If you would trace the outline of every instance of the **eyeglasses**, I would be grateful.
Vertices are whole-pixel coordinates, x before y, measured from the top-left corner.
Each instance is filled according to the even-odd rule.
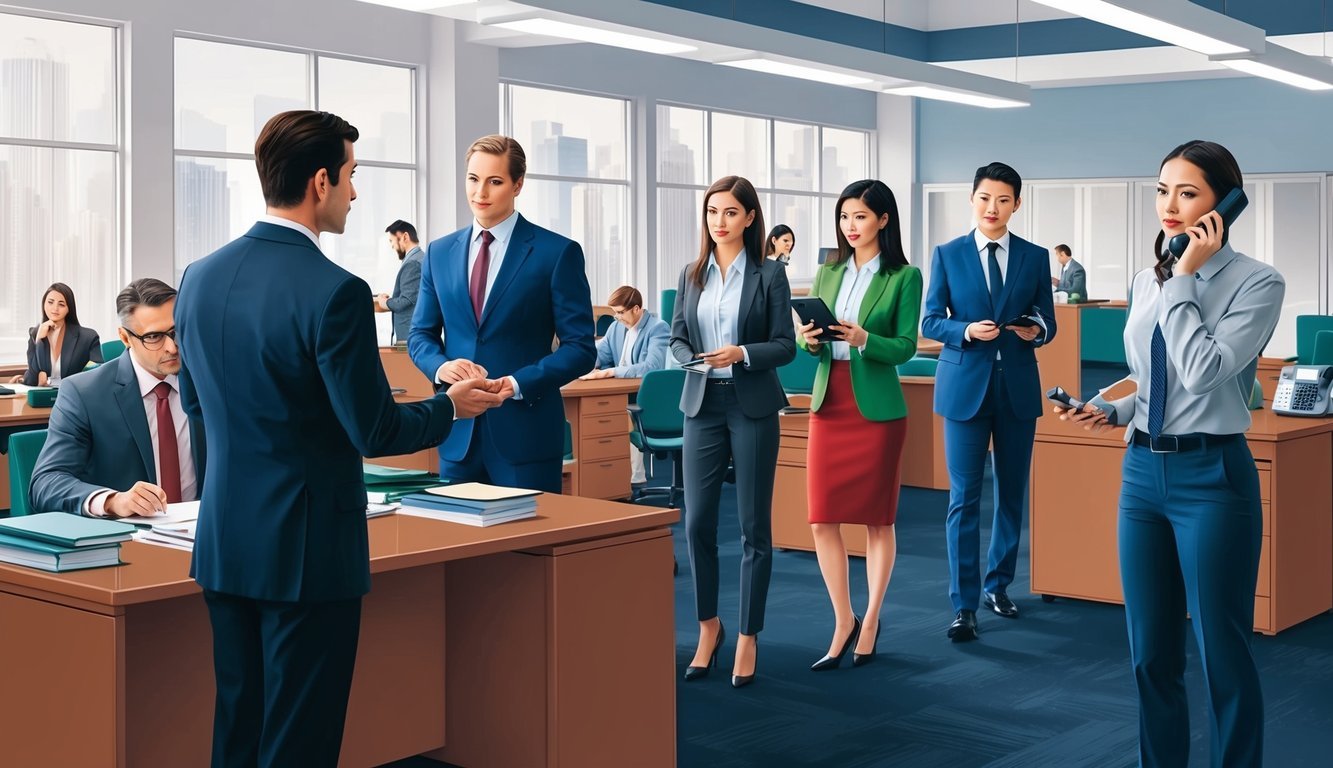
[[[139,340],[147,350],[156,350],[161,348],[164,344],[166,339],[169,338],[175,341],[176,337],[176,329],[174,328],[163,332],[152,332],[141,335],[127,328],[123,328],[129,335]]]

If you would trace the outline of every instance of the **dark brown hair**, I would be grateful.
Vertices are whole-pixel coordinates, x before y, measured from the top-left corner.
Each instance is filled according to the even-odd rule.
[[[613,291],[607,301],[610,306],[620,306],[626,309],[630,309],[643,306],[643,298],[641,292],[637,289],[631,286],[621,286]]]
[[[764,247],[764,222],[758,194],[752,184],[745,178],[732,175],[717,180],[705,192],[701,215],[702,221],[700,254],[689,270],[690,279],[702,290],[709,258],[715,246],[708,227],[707,213],[710,197],[720,192],[728,192],[734,196],[747,214],[753,211],[754,219],[743,233],[743,243],[747,257],[754,266],[760,266],[765,258]]]
[[[52,291],[61,294],[66,302],[68,310],[65,321],[66,325],[80,326],[74,294],[69,286],[59,281],[50,285],[42,294],[41,304],[39,311],[41,317],[39,324],[50,319],[47,315],[44,307],[46,299]]]
[[[358,129],[333,113],[305,110],[294,110],[280,113],[270,118],[261,131],[255,145],[255,160],[266,205],[276,208],[292,208],[305,200],[309,180],[321,169],[326,169],[331,185],[338,186],[341,166],[347,162],[346,141],[355,142],[359,137]]]
[[[507,158],[511,180],[516,182],[524,178],[526,174],[526,155],[520,144],[512,138],[499,134],[492,134],[480,138],[473,142],[465,156],[465,164],[476,152],[481,152]]]
[[[1214,142],[1196,139],[1177,146],[1160,162],[1159,171],[1168,162],[1179,157],[1184,159],[1199,168],[1218,202],[1234,188],[1243,187],[1243,176],[1235,157],[1223,146]],[[1163,247],[1167,236],[1163,230],[1159,230],[1154,242],[1154,251],[1157,261],[1154,270],[1159,285],[1169,278],[1176,257]]]
[[[1052,249],[1058,253],[1062,253],[1068,256],[1072,257],[1072,252],[1070,248],[1067,244],[1058,244]]]
[[[786,224],[779,224],[774,226],[768,235],[765,241],[765,257],[772,256],[776,251],[774,241],[785,235],[791,235],[793,240],[793,249],[795,242],[794,230]]]
[[[877,238],[880,255],[880,273],[890,273],[909,263],[902,245],[900,217],[895,197],[889,187],[879,180],[868,179],[850,183],[842,192],[835,206],[834,223],[838,246],[837,252],[829,256],[825,263],[834,265],[841,264],[852,256],[854,250],[840,227],[840,218],[844,202],[849,199],[857,199],[864,203],[878,218],[888,214],[888,223],[878,231]]]
[[[162,281],[155,278],[143,278],[130,282],[116,297],[116,308],[118,316],[123,324],[127,323],[135,310],[140,306],[155,307],[162,306],[176,297],[177,293],[176,289]]]

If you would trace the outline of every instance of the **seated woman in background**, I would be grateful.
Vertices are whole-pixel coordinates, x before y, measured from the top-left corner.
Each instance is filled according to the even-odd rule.
[[[789,263],[794,245],[794,231],[788,226],[783,224],[775,225],[769,233],[766,241],[765,254],[766,258],[773,259],[785,265]]]
[[[61,379],[82,371],[91,362],[99,363],[103,361],[99,336],[94,330],[80,326],[73,291],[64,283],[54,283],[45,292],[42,303],[42,316],[38,326],[31,328],[27,352],[27,367],[22,375],[14,378],[11,382],[34,386],[56,385]]]

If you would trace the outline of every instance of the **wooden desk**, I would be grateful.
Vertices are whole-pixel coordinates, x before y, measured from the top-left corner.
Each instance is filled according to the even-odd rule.
[[[524,766],[674,766],[676,749],[672,553],[669,525],[679,519],[678,511],[544,495],[539,502],[539,518],[482,529],[399,515],[368,520],[373,588],[364,601],[360,642],[343,744],[341,766],[375,766],[420,754],[473,768]],[[210,624],[198,586],[188,576],[189,553],[132,542],[123,545],[122,567],[56,574],[0,564],[0,652],[9,660],[0,705],[0,737],[6,766],[78,766],[82,768],[208,765],[214,697]]]
[[[1260,384],[1265,402],[1271,403],[1274,398],[1282,368],[1296,363],[1288,362],[1281,358],[1259,357],[1256,372],[1256,378]]]
[[[773,545],[778,548],[813,551],[814,545],[808,521],[807,485],[807,455],[809,413],[780,415],[780,437],[772,516]],[[949,487],[943,440],[943,418],[933,412],[934,377],[907,376],[901,377],[908,410],[907,435],[902,467],[902,485],[944,490]],[[850,554],[864,556],[866,544],[865,526],[843,526],[844,541]]]
[[[403,394],[412,400],[420,400],[432,397],[435,393],[433,384],[413,363],[406,349],[401,347],[379,347],[380,357],[390,386],[406,390]]]
[[[577,380],[561,388],[566,418],[570,425],[575,461],[567,478],[568,487],[563,492],[576,496],[606,499],[625,499],[631,495],[631,483],[628,402],[629,393],[638,393],[640,378],[612,378],[585,381]]]
[[[1258,467],[1263,513],[1263,536],[1255,610],[1255,630],[1272,635],[1333,607],[1333,488],[1328,471],[1333,462],[1333,419],[1308,419],[1277,416],[1267,410],[1251,411],[1254,422],[1246,437]],[[1117,509],[1124,449],[1122,428],[1098,436],[1055,418],[1041,418],[1038,423],[1031,473],[1030,515],[1031,591],[1037,593],[1116,603],[1123,602],[1117,548]]]
[[[6,452],[10,433],[28,428],[43,429],[47,427],[51,408],[33,408],[27,405],[26,397],[15,395],[0,398],[0,440],[4,443]],[[10,480],[8,454],[0,455],[0,509],[10,509]]]
[[[1043,393],[1055,386],[1060,386],[1073,395],[1081,398],[1082,388],[1081,376],[1082,358],[1081,342],[1083,311],[1107,308],[1125,308],[1127,302],[1115,300],[1055,305],[1057,331],[1054,340],[1036,349],[1036,355],[1039,367],[1040,386]]]

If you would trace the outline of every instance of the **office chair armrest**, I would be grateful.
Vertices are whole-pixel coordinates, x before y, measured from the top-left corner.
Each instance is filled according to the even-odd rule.
[[[629,404],[626,409],[630,416],[634,426],[634,430],[641,435],[645,435],[642,423],[642,407],[637,404]]]
[[[1282,359],[1282,362],[1290,363],[1294,363],[1298,361],[1298,356],[1291,356]]]

